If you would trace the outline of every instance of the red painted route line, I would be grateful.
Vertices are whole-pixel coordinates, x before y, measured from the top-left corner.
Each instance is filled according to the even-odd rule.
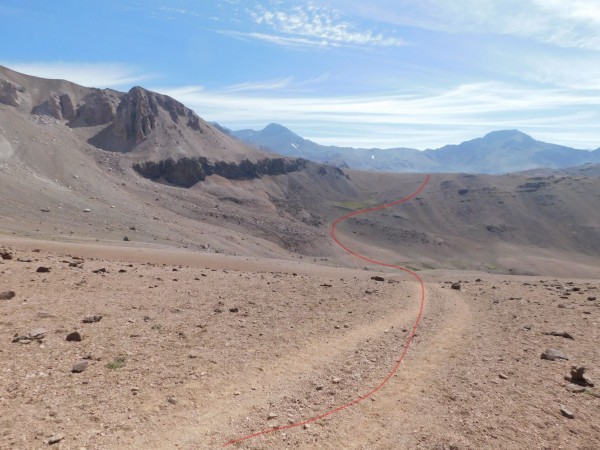
[[[367,213],[389,208],[405,202],[417,196],[425,187],[429,181],[431,175],[427,175],[425,179],[416,191],[408,196],[393,202],[364,209],[347,214],[334,221],[331,227],[331,236],[335,243],[351,255],[376,265],[398,269],[413,276],[419,282],[421,291],[421,300],[419,312],[413,326],[405,346],[396,363],[392,369],[384,379],[378,385],[362,396],[352,401],[328,411],[320,415],[295,423],[280,427],[271,428],[241,437],[232,440],[224,444],[224,447],[238,443],[249,439],[279,431],[298,427],[323,419],[369,398],[387,384],[394,374],[398,371],[399,367],[403,360],[413,339],[421,319],[425,302],[425,288],[424,283],[420,276],[415,272],[404,267],[378,261],[360,254],[350,249],[339,240],[335,234],[336,227],[342,222],[349,218]]]

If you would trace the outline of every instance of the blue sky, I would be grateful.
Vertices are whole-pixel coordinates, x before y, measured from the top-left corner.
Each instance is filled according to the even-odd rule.
[[[271,122],[281,123],[299,134],[323,144],[371,147],[396,147],[433,148],[477,137],[493,130],[517,128],[541,140],[582,148],[600,148],[600,0],[325,0],[321,1],[253,0],[0,0],[0,18],[2,25],[1,64],[26,73],[51,78],[64,78],[84,85],[126,90],[137,84],[173,96],[195,110],[203,118],[231,128],[261,128]]]

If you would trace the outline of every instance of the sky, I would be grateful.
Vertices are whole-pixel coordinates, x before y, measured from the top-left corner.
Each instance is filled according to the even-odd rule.
[[[260,129],[272,122],[280,123],[303,137],[328,145],[389,148],[393,147],[434,148],[471,139],[499,129],[518,129],[540,140],[585,149],[600,148],[600,0],[249,0],[0,0],[1,43],[0,64],[21,72],[48,78],[62,78],[87,86],[126,91],[137,85],[172,96],[194,110],[204,119],[234,129]]]

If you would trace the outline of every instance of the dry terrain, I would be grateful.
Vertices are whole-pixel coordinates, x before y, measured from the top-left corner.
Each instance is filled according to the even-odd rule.
[[[1,448],[43,448],[52,436],[64,436],[58,448],[218,448],[233,438],[308,418],[363,395],[387,374],[404,345],[418,310],[419,285],[402,275],[280,261],[276,266],[258,259],[209,257],[181,251],[121,249],[108,258],[102,246],[54,246],[53,250],[34,248],[36,242],[24,241],[7,244],[2,249],[13,256],[0,264],[0,285],[17,293],[13,298],[0,301],[1,333]],[[280,431],[234,445],[240,448],[597,448],[600,444],[600,401],[598,388],[581,388],[566,381],[572,365],[585,366],[591,379],[600,375],[599,281],[432,271],[426,275],[427,300],[423,322],[399,372],[373,398],[306,427]],[[539,357],[548,347],[564,351],[570,360],[547,361]],[[71,370],[83,358],[88,366],[79,374]],[[544,334],[556,331],[567,331],[574,339]],[[561,416],[561,406],[573,412],[574,420]],[[41,336],[11,343],[14,337],[26,337],[33,332]],[[66,336],[77,331],[82,341],[67,341]],[[97,315],[101,320],[84,324],[84,318]],[[461,281],[461,290],[451,289],[450,283]],[[385,282],[370,279],[375,274],[385,277]],[[49,272],[37,273],[38,267],[49,267]],[[186,264],[172,264],[177,257]]]

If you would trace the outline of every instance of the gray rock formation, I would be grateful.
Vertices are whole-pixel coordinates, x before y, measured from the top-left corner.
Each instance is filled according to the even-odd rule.
[[[25,89],[17,85],[6,80],[0,79],[0,103],[15,107],[19,107],[21,103],[21,99],[19,95],[20,92],[24,92]]]

